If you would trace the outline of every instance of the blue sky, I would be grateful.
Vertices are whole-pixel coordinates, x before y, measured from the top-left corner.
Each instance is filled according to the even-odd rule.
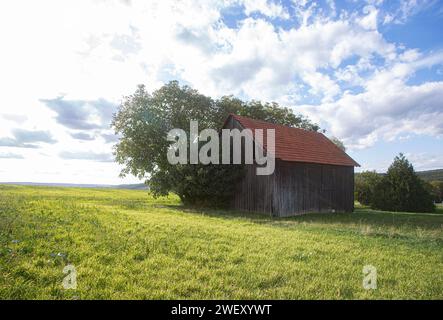
[[[123,96],[131,94],[141,82],[152,92],[164,83],[175,79],[215,98],[230,94],[249,100],[275,101],[309,117],[323,127],[329,137],[335,136],[344,141],[350,155],[362,165],[361,170],[385,171],[396,154],[403,151],[418,170],[443,168],[443,36],[443,2],[432,0],[385,1],[381,0],[308,1],[234,0],[156,1],[18,1],[0,3],[0,37],[2,44],[0,55],[0,102],[0,181],[20,181],[118,184],[137,182],[134,177],[118,178],[120,167],[113,162],[112,147],[117,140],[109,126],[110,120]]]

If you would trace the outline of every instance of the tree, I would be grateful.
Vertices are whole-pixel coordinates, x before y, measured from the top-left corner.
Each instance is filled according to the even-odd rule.
[[[333,143],[343,151],[345,152],[346,150],[346,148],[343,142],[336,137],[332,137],[331,140]]]
[[[291,110],[276,103],[264,103],[254,100],[246,102],[232,96],[224,96],[215,102],[217,106],[216,110],[217,114],[216,116],[220,121],[220,126],[222,125],[227,116],[231,113],[250,118],[287,126],[300,128],[312,131],[318,131],[319,127],[317,124],[313,123],[307,118],[299,114],[294,114]]]
[[[377,186],[382,179],[381,175],[374,171],[364,171],[355,175],[355,194],[357,201],[364,205],[371,205],[373,202],[374,196],[377,191]]]
[[[198,121],[199,130],[210,128],[219,129],[229,113],[249,116],[253,118],[311,130],[318,130],[318,126],[312,123],[307,119],[299,115],[294,115],[292,111],[286,108],[282,108],[276,103],[262,103],[257,101],[245,102],[232,96],[226,96],[216,100],[203,95],[188,86],[180,86],[177,81],[172,81],[150,94],[143,85],[139,86],[133,95],[125,97],[113,119],[112,126],[116,132],[121,138],[114,148],[117,162],[123,165],[122,176],[130,174],[146,180],[155,196],[165,195],[171,192],[176,193],[185,204],[222,206],[228,204],[235,190],[234,185],[243,174],[243,165],[189,164],[171,165],[167,159],[167,152],[171,142],[167,140],[167,133],[172,129],[179,128],[185,131],[188,138],[190,121],[194,119]]]
[[[429,184],[430,188],[431,188],[435,203],[441,203],[443,200],[443,181],[431,181]]]
[[[389,168],[386,174],[377,185],[373,200],[372,207],[376,209],[391,211],[422,212],[433,212],[435,209],[433,202],[432,196],[426,187],[425,182],[420,179],[415,172],[411,163],[406,159],[404,155],[400,153],[399,156],[395,157],[394,161]]]

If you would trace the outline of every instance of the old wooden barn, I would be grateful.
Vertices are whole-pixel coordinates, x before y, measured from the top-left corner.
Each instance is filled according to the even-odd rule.
[[[225,121],[224,128],[252,129],[253,133],[255,129],[275,129],[275,169],[273,175],[263,176],[256,175],[255,165],[247,165],[247,174],[237,187],[236,194],[232,204],[233,209],[267,213],[274,216],[289,216],[313,212],[352,212],[354,208],[354,167],[360,165],[321,133],[269,123],[231,114]]]

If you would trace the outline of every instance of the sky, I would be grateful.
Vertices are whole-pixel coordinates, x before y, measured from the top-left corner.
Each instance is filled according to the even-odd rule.
[[[134,1],[128,0],[26,1],[0,1],[0,181],[116,184],[140,182],[134,177],[119,178],[121,167],[113,161],[112,149],[117,140],[109,124],[123,97],[134,92],[138,84],[145,84],[150,93],[171,80],[177,80],[215,98],[232,94],[246,100],[274,101],[308,117],[326,130],[326,135],[338,137],[345,143],[348,152],[361,166],[358,170],[386,170],[396,154],[403,151],[417,170],[443,168],[443,1],[431,0],[368,0],[318,1],[298,0],[286,1],[256,0]]]

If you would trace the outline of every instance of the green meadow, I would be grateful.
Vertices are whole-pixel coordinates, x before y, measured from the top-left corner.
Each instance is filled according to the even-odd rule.
[[[443,208],[434,214],[378,212],[358,206],[353,214],[312,214],[288,218],[274,218],[241,212],[193,209],[182,207],[175,196],[154,199],[147,191],[127,190],[40,187],[0,185],[0,299],[443,299]],[[377,288],[369,291],[362,287],[364,265],[371,265],[377,268]],[[75,266],[77,285],[76,289],[65,289],[61,283],[67,275],[62,272],[67,264]]]

